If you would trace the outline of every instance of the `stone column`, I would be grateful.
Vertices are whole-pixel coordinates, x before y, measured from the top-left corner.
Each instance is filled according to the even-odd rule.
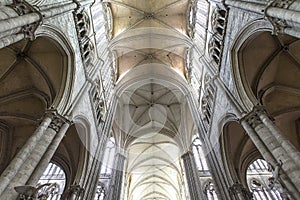
[[[27,183],[27,185],[36,185],[43,173],[47,167],[53,156],[66,133],[71,123],[67,122],[65,123],[64,123],[57,134],[48,148],[40,161],[34,171]]]
[[[14,189],[14,187],[18,186],[25,185],[29,178],[32,174],[38,164],[41,160],[49,146],[52,142],[54,138],[59,132],[62,127],[63,127],[62,132],[64,132],[64,134],[67,129],[65,125],[64,127],[65,122],[64,118],[56,114],[55,113],[52,117],[52,121],[48,127],[44,132],[40,138],[40,139],[35,145],[29,156],[27,157],[18,169],[18,170],[14,171],[14,175],[10,180],[4,189],[0,197],[0,199],[13,199],[17,198],[18,195]]]
[[[123,183],[124,167],[125,162],[126,158],[123,154],[119,153],[118,153],[115,155],[114,168],[110,182],[110,184],[106,200],[120,200],[121,198],[122,187]]]
[[[294,146],[284,135],[278,128],[270,119],[267,115],[268,114],[261,109],[256,111],[259,117],[264,124],[271,132],[275,139],[276,140],[277,140],[282,147],[287,153],[294,161],[298,166],[300,169],[300,153]]]
[[[186,177],[187,182],[189,190],[190,198],[190,200],[198,200],[205,199],[202,192],[201,187],[199,176],[193,154],[191,151],[186,152],[188,153],[183,154],[181,158],[182,158],[184,166]]]
[[[0,194],[3,192],[9,183],[15,176],[21,167],[30,155],[36,146],[41,137],[45,134],[45,132],[52,120],[50,116],[46,115],[43,120],[39,126],[32,135],[27,141],[10,163],[8,166],[1,175],[0,180]]]
[[[73,2],[64,3],[59,6],[48,8],[50,7],[44,7],[41,10],[25,1],[12,1],[12,3],[8,5],[13,8],[11,11],[18,13],[13,17],[4,15],[4,18],[0,18],[0,48],[2,48],[26,38],[33,40],[35,39],[35,32],[39,26],[42,21],[44,20],[63,13],[69,12],[77,8],[77,4]],[[11,1],[6,0],[2,3],[1,1],[0,5],[7,6]]]
[[[40,18],[39,14],[35,13],[29,13],[24,15],[12,18],[10,18],[3,20],[0,21],[0,32],[4,32],[27,25],[38,21]]]
[[[273,132],[271,132],[275,130],[267,126],[271,126],[265,119],[266,115],[262,112],[260,108],[255,108],[254,110],[241,120],[241,123],[247,133],[260,152],[264,159],[268,162],[274,167],[280,163],[282,164],[279,176],[283,184],[290,193],[292,195],[297,199],[300,199],[300,192],[297,186],[300,184],[300,169],[297,165],[293,158],[290,157],[290,155],[276,138]]]

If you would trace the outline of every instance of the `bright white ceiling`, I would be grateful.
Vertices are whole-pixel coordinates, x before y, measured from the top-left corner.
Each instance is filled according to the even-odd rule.
[[[192,45],[189,36],[189,17],[191,2],[187,0],[166,0],[162,1],[152,0],[106,0],[107,12],[111,22],[110,26],[110,47],[115,57],[117,73],[117,88],[124,87],[119,97],[119,104],[117,110],[113,129],[117,145],[124,150],[127,156],[124,191],[124,199],[129,200],[165,199],[172,200],[186,199],[186,189],[184,185],[184,175],[180,158],[183,152],[189,147],[194,131],[194,123],[183,93],[178,87],[165,84],[166,79],[161,77],[168,77],[175,80],[175,84],[187,84],[185,79],[187,75],[186,64],[186,58],[187,52]],[[135,79],[144,76],[146,80],[134,85]],[[129,82],[134,84],[124,89]]]

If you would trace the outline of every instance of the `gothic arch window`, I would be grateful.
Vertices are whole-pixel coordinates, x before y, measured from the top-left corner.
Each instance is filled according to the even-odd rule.
[[[104,178],[106,177],[109,178],[111,176],[113,164],[114,162],[114,158],[116,150],[115,145],[115,141],[113,137],[112,137],[108,140],[105,151],[101,168],[100,176]]]
[[[56,199],[60,199],[60,198],[64,191],[66,183],[66,174],[62,168],[58,165],[50,162],[47,167],[43,174],[39,180],[37,186],[38,184],[38,187],[43,185],[46,184],[54,184],[58,185],[58,190],[53,193],[53,195],[48,196],[48,200]]]
[[[99,182],[97,186],[96,193],[94,200],[104,200],[106,196],[106,192],[105,185],[103,183]]]
[[[215,189],[214,185],[210,179],[204,186],[204,190],[205,196],[207,200],[216,200],[218,199]]]
[[[193,140],[192,146],[192,150],[195,158],[195,160],[197,167],[198,171],[202,173],[209,173],[209,171],[205,157],[205,155],[202,148],[202,144],[201,140],[197,137]]]
[[[202,190],[207,200],[218,200],[218,198],[215,189],[212,179],[212,177],[206,161],[205,154],[203,150],[203,146],[201,140],[196,136],[193,141],[192,145],[192,149],[196,164],[201,182],[205,184],[202,185]]]
[[[104,153],[103,159],[101,163],[100,175],[99,179],[95,196],[94,200],[104,200],[106,195],[106,193],[109,183],[112,173],[113,163],[114,165],[114,159],[116,151],[115,139],[112,137],[110,137],[107,142],[106,147]]]
[[[270,182],[269,181],[272,176],[272,173],[267,169],[269,169],[268,164],[265,160],[259,159],[256,160],[250,164],[247,170],[247,177],[246,175],[248,185],[250,190],[253,194],[253,198],[256,200],[280,200],[287,199],[289,198],[284,198],[282,192],[276,187],[271,188],[270,186]]]

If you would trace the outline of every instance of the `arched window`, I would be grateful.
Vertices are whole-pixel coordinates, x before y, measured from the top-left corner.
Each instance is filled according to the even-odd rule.
[[[192,145],[192,149],[196,164],[199,174],[200,179],[202,183],[206,183],[202,186],[202,192],[203,190],[205,196],[207,200],[218,200],[218,199],[212,179],[211,174],[208,167],[203,149],[202,143],[200,139],[196,136],[193,141]]]
[[[104,154],[103,160],[101,164],[101,168],[100,175],[99,179],[95,196],[94,200],[104,200],[106,194],[106,190],[108,187],[109,181],[111,177],[112,173],[112,169],[113,167],[115,154],[116,150],[115,145],[115,141],[113,137],[111,137],[108,141],[106,145],[106,148]]]
[[[204,192],[207,199],[208,200],[217,200],[218,198],[213,184],[212,181],[208,181],[205,185],[204,188]]]
[[[257,159],[251,164],[249,166],[247,170],[247,182],[250,190],[253,194],[253,198],[256,200],[277,200],[290,199],[284,195],[280,188],[276,187],[271,188],[269,184],[270,184],[270,178],[272,178],[272,173],[267,169],[269,169],[268,165],[266,161],[261,159]]]
[[[111,174],[114,161],[115,151],[116,151],[115,146],[115,142],[113,137],[111,137],[108,141],[106,147],[103,159],[101,168],[100,177],[105,178],[109,178]]]
[[[99,182],[97,186],[96,193],[96,195],[94,199],[97,200],[104,200],[105,196],[106,198],[105,185],[100,182]]]
[[[205,157],[205,155],[202,148],[202,144],[201,140],[197,137],[193,140],[192,148],[196,164],[198,169],[200,173],[209,173],[209,171]]]
[[[47,167],[40,179],[39,179],[37,188],[38,187],[47,184],[55,184],[57,187],[53,193],[49,195],[47,199],[50,200],[50,199],[53,200],[60,199],[61,196],[65,188],[66,182],[66,175],[63,169],[59,166],[55,164],[50,162]]]

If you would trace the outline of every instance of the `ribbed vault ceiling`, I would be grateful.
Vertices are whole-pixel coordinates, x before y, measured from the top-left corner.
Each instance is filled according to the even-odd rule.
[[[117,79],[119,77],[129,70],[143,64],[154,63],[163,64],[172,68],[179,72],[182,76],[186,76],[185,63],[185,59],[188,48],[182,41],[178,42],[176,38],[171,37],[177,35],[178,38],[188,38],[189,34],[189,20],[190,0],[166,0],[162,1],[152,0],[106,0],[108,17],[111,19],[110,30],[111,43],[115,44],[123,40],[126,35],[127,41],[116,47],[112,45],[112,49],[114,53],[117,66]],[[163,37],[167,35],[169,36],[167,38]],[[131,35],[131,40],[128,39]]]
[[[127,155],[124,200],[145,200],[149,199],[172,200],[185,199],[186,195],[180,158],[183,146],[188,146],[190,141],[194,126],[184,95],[175,87],[171,88],[159,82],[156,77],[155,81],[127,89],[120,97],[113,129],[117,145],[125,150]],[[152,0],[105,0],[109,21],[109,25],[110,47],[114,55],[116,72],[117,85],[127,73],[132,73],[133,69],[151,68],[151,74],[162,74],[162,69],[156,66],[163,66],[172,71],[176,71],[182,81],[187,76],[186,63],[187,52],[191,48],[189,23],[191,4],[190,0],[166,0],[162,1]]]
[[[183,177],[183,170],[181,166],[180,159],[183,150],[183,146],[189,146],[194,128],[194,124],[183,95],[178,89],[172,88],[168,88],[160,84],[154,83],[147,83],[142,86],[126,90],[120,98],[114,125],[114,131],[117,145],[125,150],[127,158],[125,185],[125,199],[131,200],[158,199],[184,199],[185,193]]]
[[[256,35],[246,44],[241,54],[242,65],[244,68],[245,77],[257,99],[263,104],[270,115],[275,119],[278,126],[289,138],[296,147],[300,149],[299,139],[300,135],[298,126],[300,117],[300,84],[299,80],[300,74],[300,40],[291,36],[285,35],[272,35],[268,32],[263,32]]]

